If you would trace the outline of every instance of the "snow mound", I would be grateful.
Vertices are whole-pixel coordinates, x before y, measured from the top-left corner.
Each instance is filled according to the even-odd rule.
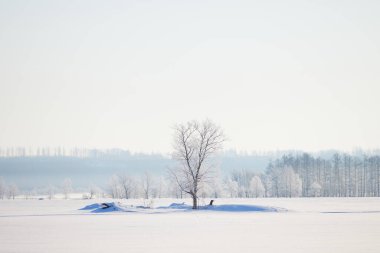
[[[110,203],[102,203],[100,207],[91,211],[94,213],[102,213],[106,212],[121,211],[127,211],[126,207],[123,206],[119,203],[112,202]]]
[[[193,211],[192,206],[184,203],[173,203],[168,206],[163,206],[156,208],[149,208],[142,206],[123,205],[119,202],[112,202],[108,203],[98,203],[89,205],[82,208],[79,210],[91,210],[92,213],[97,213],[120,212],[128,212],[151,213],[163,213],[175,211]],[[200,206],[198,211],[209,211],[232,212],[275,212],[286,211],[286,209],[272,207],[266,206],[234,204],[225,204],[221,205],[214,205]]]
[[[192,207],[188,205],[187,206],[184,202],[182,203],[173,203],[171,204],[167,207],[158,207],[162,209],[168,208],[171,209],[185,209],[183,210],[191,209]]]
[[[99,213],[112,212],[116,211],[129,212],[131,207],[121,205],[121,203],[111,202],[109,203],[97,203],[86,206],[78,210],[91,210],[92,213]]]
[[[91,210],[96,209],[101,207],[101,204],[97,203],[89,205],[88,205],[78,210]]]
[[[224,205],[221,205],[205,206],[205,209],[208,210],[216,211],[233,212],[276,212],[280,211],[279,209],[272,207],[261,206],[253,205],[239,205],[228,204]]]
[[[228,204],[227,204],[223,205],[211,205],[203,206],[199,207],[199,210],[215,211],[232,212],[273,212],[286,211],[286,209],[270,207],[265,206],[251,205]],[[174,209],[187,210],[191,210],[193,206],[187,205],[184,203],[173,203],[166,207],[159,207],[159,209]]]

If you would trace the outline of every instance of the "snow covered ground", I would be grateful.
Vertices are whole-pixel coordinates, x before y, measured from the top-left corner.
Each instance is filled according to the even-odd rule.
[[[294,199],[216,199],[212,209],[193,211],[182,205],[169,207],[173,203],[191,204],[191,200],[155,199],[153,203],[142,200],[123,200],[116,204],[122,208],[118,211],[97,212],[95,207],[83,208],[90,205],[103,202],[115,202],[112,200],[0,200],[0,252],[177,252],[339,252],[380,252],[380,198],[296,198]],[[149,205],[154,209],[140,208]],[[204,200],[200,202],[206,204],[210,200]]]

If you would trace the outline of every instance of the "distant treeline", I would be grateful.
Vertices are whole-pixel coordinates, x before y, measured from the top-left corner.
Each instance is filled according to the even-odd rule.
[[[117,149],[102,150],[96,149],[76,149],[68,150],[56,148],[41,148],[28,151],[28,148],[2,148],[0,159],[0,177],[2,177],[8,182],[15,183],[21,189],[44,188],[47,184],[58,185],[66,178],[71,178],[74,189],[85,188],[90,184],[95,184],[104,188],[106,187],[108,178],[115,174],[128,174],[132,176],[138,176],[148,171],[154,176],[165,176],[169,167],[176,166],[168,153],[166,155],[155,153],[134,153],[127,150]],[[250,171],[259,173],[264,171],[269,161],[275,157],[270,153],[238,153],[234,151],[225,151],[216,159],[218,168],[225,175],[238,168],[244,168]]]
[[[62,147],[39,147],[35,148],[27,147],[0,147],[0,157],[6,158],[17,157],[76,157],[80,158],[93,157],[91,158],[98,157],[136,157],[159,156],[163,156],[169,158],[171,155],[160,153],[156,153],[132,152],[128,150],[124,149],[115,148],[111,149],[100,149],[78,148],[78,147],[69,149]],[[253,152],[238,152],[234,150],[227,150],[222,153],[221,157],[247,157],[245,158],[254,157],[277,157],[282,155],[288,153],[288,151],[275,151]],[[325,151],[329,153],[333,151]],[[293,153],[297,151],[292,151]]]
[[[127,150],[121,149],[105,149],[103,150],[97,149],[77,148],[67,149],[63,147],[40,147],[36,148],[16,147],[8,147],[6,148],[0,148],[0,157],[59,157],[63,156],[76,157],[93,157],[116,156],[127,156],[136,155]],[[144,153],[137,153],[137,155],[144,155]]]
[[[268,165],[266,172],[264,176],[267,189],[267,195],[275,197],[292,197],[292,195],[307,197],[313,196],[334,197],[376,197],[380,196],[380,156],[376,154],[368,154],[354,155],[343,153],[336,153],[330,158],[314,157],[309,154],[305,153],[301,155],[285,155],[280,158],[275,160]],[[290,188],[294,188],[298,187],[297,192]]]
[[[214,198],[223,197],[240,197],[244,198],[259,197],[380,197],[380,156],[378,151],[365,151],[358,150],[350,154],[336,151],[326,151],[314,154],[294,151],[243,154],[230,151],[222,153],[219,158],[218,169],[213,179],[203,186],[201,196]],[[181,197],[185,196],[167,176],[167,168],[175,165],[170,157],[159,154],[135,154],[125,150],[115,149],[110,150],[82,149],[72,149],[69,155],[61,149],[41,149],[36,151],[36,155],[31,155],[22,148],[16,149],[1,149],[0,166],[0,176],[8,182],[10,189],[16,189],[16,184],[21,190],[40,189],[42,193],[50,189],[48,192],[60,192],[63,179],[70,178],[74,189],[81,189],[96,188],[103,189],[103,193],[117,198],[130,197]],[[142,183],[148,174],[151,193],[147,194],[147,190],[143,190]],[[127,182],[130,184],[128,194],[125,193]]]

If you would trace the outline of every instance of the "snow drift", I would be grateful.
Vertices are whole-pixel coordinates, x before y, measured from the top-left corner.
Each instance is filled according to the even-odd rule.
[[[174,211],[192,211],[192,206],[188,205],[184,203],[173,203],[168,206],[163,206],[156,208],[149,208],[142,206],[123,205],[119,202],[112,202],[108,203],[97,203],[85,206],[79,210],[91,210],[92,213],[118,212],[135,212],[154,213],[161,212],[159,213]],[[222,205],[213,205],[201,206],[198,211],[210,211],[233,212],[274,212],[285,211],[285,209],[263,206],[253,205],[231,204],[226,204]]]

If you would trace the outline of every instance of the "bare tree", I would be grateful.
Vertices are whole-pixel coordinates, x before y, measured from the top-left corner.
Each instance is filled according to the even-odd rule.
[[[168,190],[167,192],[168,185],[166,183],[165,179],[161,176],[160,176],[157,181],[155,193],[155,197],[160,198],[167,196]]]
[[[135,186],[134,184],[134,180],[128,175],[124,173],[125,174],[119,174],[118,176],[120,188],[121,188],[123,195],[124,198],[128,199],[131,197],[132,191]]]
[[[48,199],[50,200],[54,198],[55,192],[55,187],[51,184],[49,184],[47,188]]]
[[[66,200],[67,199],[69,198],[69,195],[72,191],[72,183],[70,178],[66,178],[63,182],[62,187],[63,192]]]
[[[0,199],[3,199],[5,195],[6,191],[6,185],[4,180],[1,176],[0,178]]]
[[[99,195],[101,191],[101,190],[98,186],[94,184],[90,184],[89,189],[89,197],[88,195],[89,199],[91,199],[96,198],[98,194]]]
[[[17,185],[13,183],[9,185],[8,188],[8,197],[9,199],[13,199],[14,200],[19,191]]]
[[[251,196],[256,198],[261,197],[263,197],[265,194],[265,189],[260,177],[256,175],[251,179],[250,184],[250,186]]]
[[[232,198],[234,198],[238,196],[239,187],[238,182],[235,181],[230,178],[228,178],[227,180],[226,178],[225,185],[226,190],[229,194],[229,197]]]
[[[109,181],[109,185],[111,196],[112,198],[117,199],[121,197],[121,189],[119,185],[119,177],[117,175],[113,175],[110,179]]]
[[[31,199],[33,195],[32,191],[28,190],[24,190],[26,191],[23,191],[24,199],[27,200]]]
[[[153,179],[150,173],[146,171],[145,171],[143,175],[142,176],[142,185],[144,196],[145,199],[149,199],[150,196],[153,189]]]
[[[212,166],[210,162],[211,158],[220,150],[225,139],[222,129],[209,120],[200,123],[196,121],[192,121],[185,124],[180,124],[175,126],[174,145],[173,144],[174,150],[173,157],[178,163],[178,167],[169,171],[182,191],[190,195],[193,201],[193,209],[198,209],[198,193],[202,184],[208,181],[211,177],[210,173]]]
[[[168,180],[169,180],[168,189],[167,189],[169,197],[170,196],[172,196],[176,198],[181,199],[183,198],[184,193],[180,186],[178,184],[175,178],[176,177],[171,174],[173,174],[172,170],[169,170],[170,174],[169,176],[170,176]]]

